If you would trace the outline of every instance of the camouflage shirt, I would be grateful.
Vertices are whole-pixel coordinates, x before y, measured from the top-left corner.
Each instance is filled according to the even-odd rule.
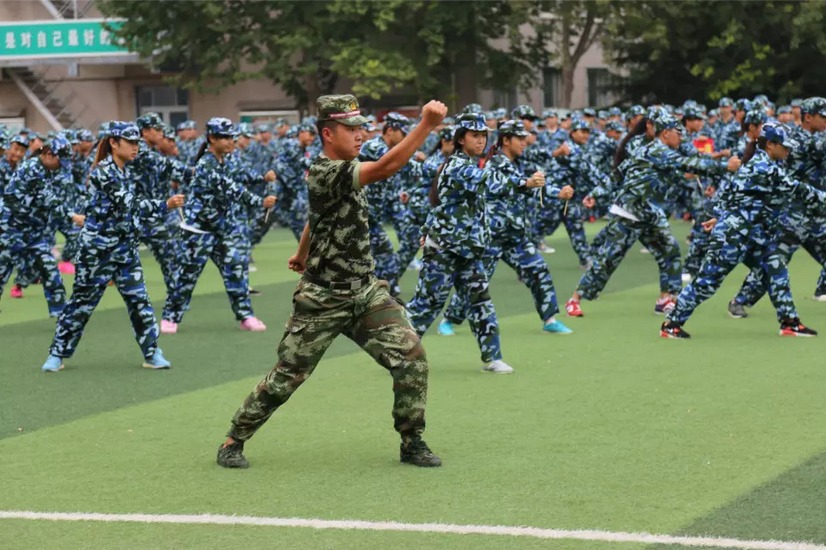
[[[45,168],[38,157],[32,157],[20,163],[4,190],[4,208],[0,216],[0,233],[6,231],[19,233],[29,236],[33,239],[49,238],[53,233],[53,222],[57,219],[64,221],[69,219],[72,213],[68,206],[61,201],[57,189],[60,184],[59,180],[63,175],[62,169],[50,170]]]
[[[360,161],[331,160],[322,154],[318,156],[310,167],[308,176],[310,241],[307,270],[311,275],[326,281],[344,282],[362,278],[373,273],[374,263],[370,250],[368,215],[368,206],[365,193],[360,184]]]

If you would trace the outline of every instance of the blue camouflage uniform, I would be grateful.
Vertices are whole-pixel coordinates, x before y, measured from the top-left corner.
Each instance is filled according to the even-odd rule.
[[[826,194],[805,183],[794,180],[780,162],[772,160],[764,150],[757,149],[754,155],[738,172],[727,187],[719,202],[719,218],[711,236],[711,245],[696,279],[682,290],[673,311],[668,316],[668,321],[679,326],[686,322],[695,309],[718,290],[725,277],[741,262],[759,273],[759,278],[767,287],[780,324],[800,324],[790,289],[786,260],[778,245],[778,238],[783,222],[782,212],[790,201],[800,201],[811,214],[822,216],[826,210]],[[763,135],[770,141],[774,141],[790,148],[794,146],[782,125],[768,122],[763,129]]]
[[[275,195],[279,198],[273,211],[279,222],[290,229],[297,240],[300,240],[304,227],[307,222],[309,204],[306,183],[306,175],[314,158],[309,147],[303,147],[297,139],[285,139],[280,142],[280,151],[275,162],[275,170],[277,175]],[[309,132],[315,135],[317,130],[312,125],[301,125],[298,132]]]
[[[58,220],[70,220],[74,213],[60,198],[58,189],[61,184],[60,179],[66,175],[61,166],[55,169],[46,169],[39,156],[33,156],[21,163],[10,179],[4,190],[2,211],[0,211],[0,295],[14,268],[22,263],[28,263],[42,282],[50,317],[57,317],[64,307],[66,296],[64,285],[51,251],[54,241],[54,226]],[[67,162],[71,154],[71,147],[68,141],[60,135],[45,141],[40,154],[48,151],[58,156],[62,163]]]
[[[408,315],[414,328],[420,336],[424,334],[444,307],[451,289],[455,288],[467,306],[467,317],[478,344],[483,362],[488,363],[502,359],[498,321],[489,293],[489,283],[483,259],[490,242],[490,236],[484,196],[491,186],[501,184],[501,180],[490,181],[490,170],[478,168],[477,159],[470,157],[462,151],[455,151],[447,160],[440,174],[437,187],[438,203],[432,207],[423,231],[426,239],[422,266],[414,296],[407,306]],[[463,114],[456,120],[459,130],[487,131],[483,116],[478,114]]]
[[[211,151],[206,151],[197,164],[195,174],[189,187],[184,214],[186,225],[208,232],[203,234],[183,230],[180,263],[180,272],[175,289],[167,301],[162,318],[171,323],[180,323],[189,307],[195,285],[208,260],[212,260],[221,274],[233,313],[239,322],[254,316],[249,294],[248,261],[244,234],[236,231],[238,220],[234,213],[235,206],[240,203],[251,208],[262,208],[263,200],[232,179],[231,166],[224,160],[219,160]],[[212,118],[207,125],[208,135],[233,136],[235,131],[231,122],[223,118]]]
[[[50,355],[61,358],[72,357],[82,336],[84,328],[110,282],[114,283],[126,306],[136,340],[144,357],[149,360],[155,355],[159,333],[154,311],[147,293],[138,247],[143,229],[142,221],[150,217],[163,217],[167,209],[165,201],[146,197],[140,198],[137,192],[137,175],[128,164],[121,169],[111,156],[107,156],[93,169],[89,177],[88,201],[86,205],[86,220],[78,238],[77,270],[71,298],[57,321],[56,331],[50,350]],[[112,122],[108,136],[137,142],[141,139],[137,126],[126,122]]]

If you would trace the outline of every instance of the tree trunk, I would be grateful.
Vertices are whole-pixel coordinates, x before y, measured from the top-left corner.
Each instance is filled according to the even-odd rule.
[[[568,109],[571,107],[572,95],[574,87],[574,71],[575,67],[568,62],[566,66],[564,63],[561,69],[562,91],[562,107]]]

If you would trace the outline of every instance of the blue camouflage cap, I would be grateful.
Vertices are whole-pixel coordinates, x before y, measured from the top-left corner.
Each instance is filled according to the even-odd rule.
[[[803,100],[799,98],[795,98],[791,100],[790,105],[793,107],[802,107]]]
[[[124,140],[136,142],[140,140],[141,136],[137,126],[131,122],[123,121],[111,121],[108,126],[106,133],[108,137],[124,139]]]
[[[555,110],[551,109],[546,109],[542,111],[542,118],[558,118],[558,114]]]
[[[801,108],[801,112],[805,114],[826,116],[826,99],[819,97],[811,97],[802,102]]]
[[[193,120],[185,120],[177,125],[176,131],[189,130],[193,130],[197,129],[197,123]]]
[[[797,142],[790,138],[789,129],[784,125],[777,122],[769,122],[764,124],[761,133],[761,137],[764,137],[768,141],[778,143],[787,148],[793,148],[797,146]]]
[[[72,151],[71,145],[65,137],[57,135],[46,140],[41,148],[43,150],[48,150],[57,156],[62,159],[67,159],[71,157]]]
[[[483,109],[481,105],[477,103],[472,103],[465,106],[462,110],[462,114],[473,113],[483,113]]]
[[[251,138],[255,136],[256,132],[252,123],[247,122],[243,122],[238,124],[237,129],[238,135],[239,135]]]
[[[97,136],[98,140],[102,139],[107,135],[109,126],[109,122],[104,122],[99,125],[98,130]]]
[[[495,120],[496,118],[494,111],[485,111],[484,114],[486,120]]]
[[[499,120],[507,118],[507,110],[504,108],[501,108],[494,110],[494,115],[497,120]]]
[[[499,125],[498,130],[499,136],[507,136],[526,137],[530,134],[525,128],[524,123],[518,120],[508,120]]]
[[[74,129],[66,129],[62,131],[62,135],[71,143],[69,144],[75,145],[79,143],[77,136],[77,131]]]
[[[713,117],[718,117],[719,115],[719,113],[717,109],[712,109],[708,112],[708,116]]]
[[[694,105],[687,105],[683,110],[683,117],[686,119],[706,119],[706,115],[698,106]]]
[[[570,129],[571,133],[578,130],[585,130],[590,132],[591,128],[590,124],[585,120],[581,118],[575,118],[572,122]]]
[[[764,106],[766,106],[770,103],[769,99],[766,95],[762,94],[756,95],[753,101],[754,103],[758,103]]]
[[[766,122],[768,118],[766,113],[763,108],[756,108],[748,111],[744,117],[743,122],[746,124],[752,124],[757,125],[762,124]]]
[[[162,119],[158,113],[150,112],[144,114],[137,118],[136,122],[137,126],[140,130],[147,129],[155,129],[162,130],[164,123]]]
[[[480,113],[466,113],[459,116],[457,119],[456,129],[462,128],[473,131],[488,131],[489,129],[485,122],[484,116]]]
[[[682,132],[682,127],[678,119],[666,111],[663,110],[656,113],[653,118],[649,117],[654,124],[655,130],[657,134],[670,129],[675,129]]]
[[[94,142],[95,138],[93,134],[90,130],[84,128],[79,130],[77,134],[79,142]]]
[[[385,128],[400,129],[405,135],[410,131],[410,119],[407,117],[397,112],[390,112],[385,115],[383,122]]]
[[[170,125],[165,124],[163,130],[163,137],[166,139],[172,139],[172,140],[176,139],[176,129]]]
[[[614,131],[622,133],[625,131],[625,128],[620,121],[610,121],[605,125],[604,130],[606,132]]]
[[[271,132],[271,127],[269,123],[259,123],[255,124],[254,129],[257,133],[260,133]]]
[[[10,138],[10,144],[17,143],[21,145],[26,148],[28,148],[30,143],[27,135],[22,134],[18,134]]]
[[[724,97],[719,100],[718,105],[719,108],[732,107],[734,106],[734,103],[732,99],[728,97]]]
[[[618,107],[611,107],[608,111],[609,117],[621,117],[623,113],[622,114],[622,110]]]
[[[299,125],[298,124],[297,132],[309,132],[313,134],[316,134],[317,130],[315,124],[303,123]]]
[[[739,98],[735,103],[735,107],[734,107],[736,111],[748,111],[752,109],[752,102],[745,98]]]
[[[587,107],[589,108],[585,108],[581,111],[583,116],[591,117],[595,117],[597,116],[597,112],[593,108]]]
[[[455,132],[455,127],[451,125],[446,125],[438,132],[438,136],[440,140],[452,140],[453,136]]]
[[[784,106],[780,106],[777,110],[777,114],[790,114],[792,113],[792,109],[790,105],[782,105]]]
[[[601,120],[605,120],[609,118],[609,114],[607,110],[599,110],[597,113],[597,118]]]
[[[233,137],[236,132],[233,123],[229,119],[221,117],[213,117],[206,123],[206,130],[209,135]]]
[[[641,105],[632,105],[625,114],[626,121],[629,121],[635,117],[646,114],[645,108]]]
[[[515,120],[527,119],[530,120],[535,120],[538,118],[534,110],[531,106],[527,105],[520,105],[511,110],[511,118]]]

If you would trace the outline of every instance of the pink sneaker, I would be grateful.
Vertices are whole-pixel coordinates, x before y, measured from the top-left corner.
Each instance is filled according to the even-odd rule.
[[[162,320],[160,326],[160,330],[162,334],[173,334],[177,333],[177,329],[178,327],[177,323],[165,320]]]
[[[10,294],[11,298],[18,299],[24,298],[24,295],[21,287],[20,287],[16,285],[11,288]]]
[[[261,332],[266,330],[266,325],[255,317],[248,317],[241,322],[240,326],[241,330],[256,332]]]
[[[73,275],[76,273],[74,265],[70,262],[64,261],[58,263],[59,272],[62,274]]]

